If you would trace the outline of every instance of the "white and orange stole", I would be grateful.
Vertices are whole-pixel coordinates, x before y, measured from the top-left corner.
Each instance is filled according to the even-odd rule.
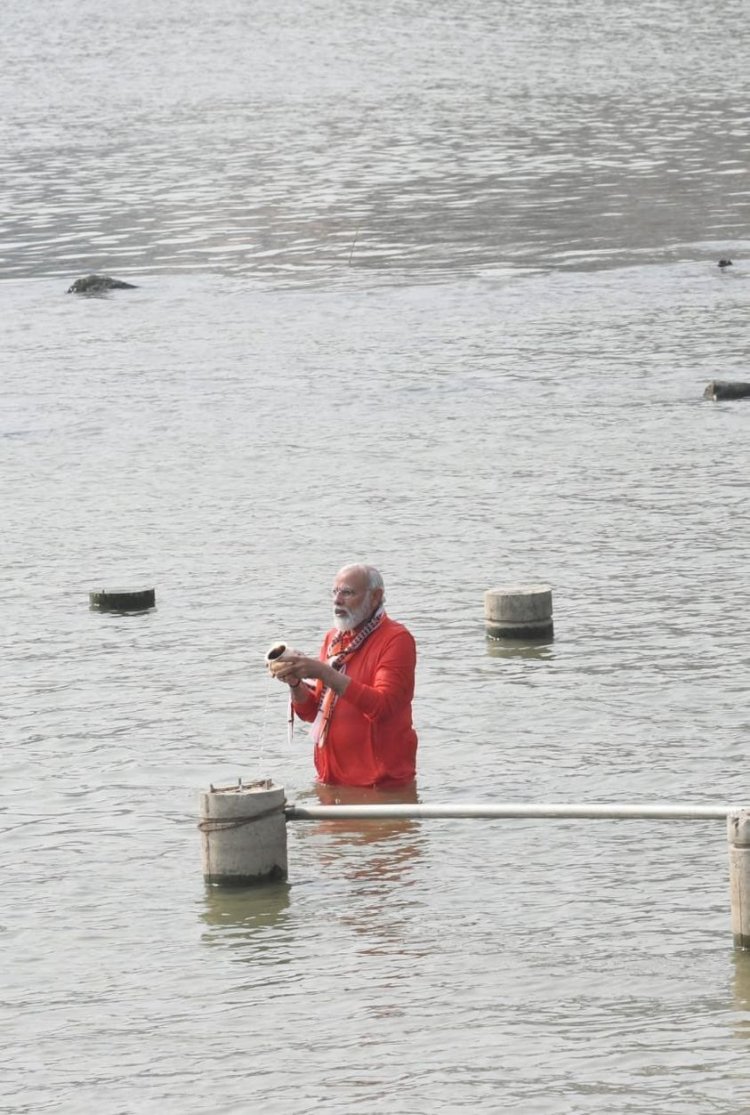
[[[346,674],[348,659],[358,651],[369,637],[379,626],[385,615],[384,608],[380,606],[359,632],[341,631],[337,633],[328,647],[327,663],[340,673]],[[316,746],[321,748],[325,746],[328,732],[338,696],[331,688],[324,686],[320,695],[317,714],[310,728],[310,734]]]

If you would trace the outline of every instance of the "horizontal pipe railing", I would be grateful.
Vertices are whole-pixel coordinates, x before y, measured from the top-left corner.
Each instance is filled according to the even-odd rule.
[[[284,810],[287,820],[339,820],[466,819],[537,818],[584,819],[705,820],[727,820],[729,815],[747,807],[738,805],[610,804],[591,804],[525,803],[503,804],[482,803],[470,804],[438,804],[404,803],[382,804],[300,805],[292,803],[285,806]]]
[[[736,947],[750,950],[750,807],[730,804],[534,803],[442,803],[394,802],[322,805],[287,803],[283,787],[266,778],[257,782],[214,788],[202,794],[200,824],[204,878],[210,885],[245,886],[287,879],[287,841],[289,821],[399,821],[427,819],[534,819],[663,820],[724,821],[729,853],[732,938]]]

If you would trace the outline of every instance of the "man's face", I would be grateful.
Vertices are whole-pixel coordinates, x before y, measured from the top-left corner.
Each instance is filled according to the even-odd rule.
[[[333,602],[333,617],[336,628],[341,631],[351,631],[367,620],[377,606],[373,592],[369,589],[366,575],[360,570],[342,570],[335,579],[332,590]]]

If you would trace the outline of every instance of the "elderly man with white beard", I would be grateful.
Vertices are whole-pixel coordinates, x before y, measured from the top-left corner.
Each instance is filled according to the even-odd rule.
[[[354,786],[398,786],[414,780],[416,769],[417,736],[412,723],[416,649],[414,639],[405,627],[389,618],[384,611],[384,583],[378,569],[362,563],[344,566],[335,577],[332,590],[334,627],[325,635],[318,659],[290,651],[268,664],[273,676],[289,686],[293,715],[311,723],[315,766],[320,783]]]

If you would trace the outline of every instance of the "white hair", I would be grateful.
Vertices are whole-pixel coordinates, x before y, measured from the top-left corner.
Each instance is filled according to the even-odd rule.
[[[367,577],[368,591],[379,589],[384,591],[385,587],[383,578],[378,569],[371,565],[364,563],[353,563],[345,566],[338,572],[343,573],[351,571],[356,571],[362,573]],[[383,595],[383,601],[386,596]]]

